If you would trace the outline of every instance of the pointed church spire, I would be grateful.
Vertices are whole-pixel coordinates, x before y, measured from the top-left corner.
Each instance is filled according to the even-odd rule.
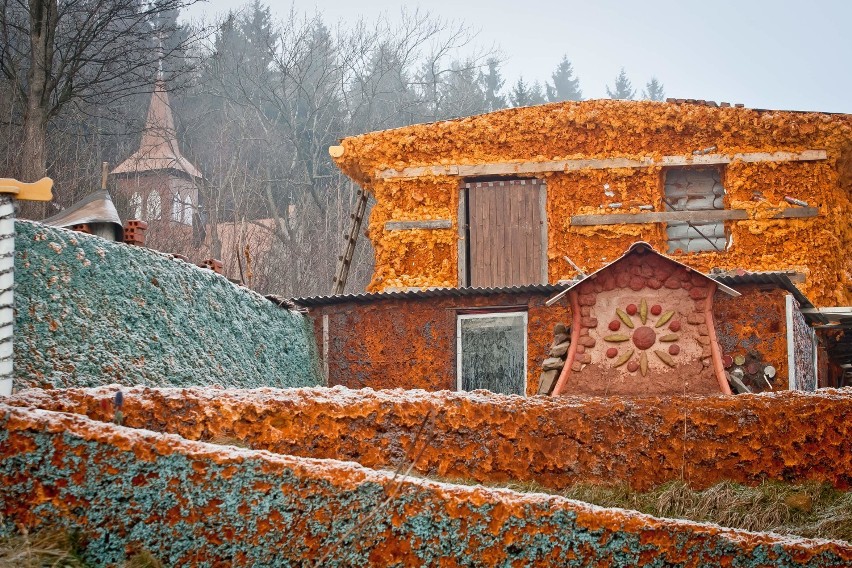
[[[165,82],[162,77],[162,59],[160,59],[160,69],[150,103],[142,136],[139,150],[112,171],[112,174],[130,173],[171,169],[181,171],[193,177],[202,178],[202,174],[194,165],[181,155],[177,140],[173,117]]]
[[[161,30],[157,32],[158,42],[158,66],[157,81],[160,82],[164,81],[163,62],[164,56],[162,31]]]

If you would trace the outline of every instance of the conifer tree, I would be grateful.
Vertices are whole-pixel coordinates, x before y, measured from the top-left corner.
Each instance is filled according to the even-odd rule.
[[[543,104],[547,102],[545,95],[545,90],[540,81],[535,81],[530,89],[530,104],[534,105],[539,104]]]
[[[506,80],[502,78],[499,67],[499,59],[492,57],[486,61],[487,71],[479,74],[479,81],[485,94],[486,110],[493,111],[506,108],[507,104],[506,97],[500,93]]]
[[[642,96],[643,99],[654,101],[663,101],[665,98],[664,85],[658,81],[656,77],[652,77],[650,81],[646,85],[645,89],[643,89]]]
[[[582,100],[582,92],[579,85],[579,79],[575,77],[571,62],[568,60],[567,55],[563,55],[563,58],[552,75],[551,75],[553,83],[546,83],[547,98],[550,102],[563,101],[577,101]]]
[[[474,62],[470,61],[464,62],[454,61],[451,65],[451,73],[449,73],[441,90],[442,94],[440,105],[440,118],[449,118],[479,114],[490,111],[487,105],[486,96],[481,83],[476,80],[476,70]]]
[[[609,98],[614,99],[634,99],[636,92],[627,76],[624,68],[622,67],[615,81],[614,88],[612,89],[608,86],[606,86],[606,91]]]
[[[542,87],[540,83],[536,82],[531,85],[525,82],[522,75],[512,88],[509,98],[512,106],[517,107],[527,106],[544,103],[545,101]]]

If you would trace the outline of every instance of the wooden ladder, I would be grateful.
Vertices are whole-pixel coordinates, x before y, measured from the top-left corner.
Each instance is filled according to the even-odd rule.
[[[355,208],[355,212],[350,214],[352,221],[349,231],[344,236],[346,243],[344,253],[338,257],[339,264],[337,268],[336,275],[333,280],[332,295],[342,294],[347,280],[363,218],[366,212],[368,200],[367,192],[360,187],[357,193],[357,202]]]

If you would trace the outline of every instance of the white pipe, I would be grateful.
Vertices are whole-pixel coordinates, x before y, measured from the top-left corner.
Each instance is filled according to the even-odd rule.
[[[14,374],[13,369],[14,286],[14,261],[15,241],[14,208],[12,197],[6,194],[0,194],[0,396],[10,396],[12,392]]]

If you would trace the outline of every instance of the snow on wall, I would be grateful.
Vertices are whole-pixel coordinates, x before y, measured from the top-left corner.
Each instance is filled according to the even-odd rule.
[[[600,508],[558,497],[436,483],[404,478],[337,461],[301,458],[187,441],[179,437],[95,422],[80,416],[0,405],[0,534],[58,524],[79,530],[83,559],[95,566],[116,566],[142,548],[169,566],[323,566],[402,565],[417,566],[597,566],[628,565],[839,566],[852,564],[852,546],[844,542],[811,540],[725,529],[713,525],[661,519],[624,510]]]
[[[756,486],[765,478],[798,483],[810,480],[831,483],[842,489],[852,488],[852,424],[846,417],[852,414],[852,389],[825,389],[816,393],[782,392],[761,395],[649,397],[524,397],[495,395],[482,390],[471,393],[360,389],[330,389],[250,390],[125,388],[123,413],[126,426],[176,434],[193,440],[236,439],[256,449],[306,457],[351,460],[368,467],[395,468],[422,451],[415,472],[453,479],[470,479],[480,482],[532,481],[557,490],[579,482],[606,484],[626,483],[640,490],[679,478],[700,489],[726,479]],[[81,414],[100,421],[112,421],[115,386],[96,389],[30,390],[10,398],[8,403]]]
[[[316,349],[309,320],[299,313],[281,309],[257,294],[237,286],[218,275],[154,251],[31,222],[16,222],[15,364],[17,388],[91,386],[110,384],[165,386],[217,385],[247,388],[262,386],[287,387],[319,385]]]

